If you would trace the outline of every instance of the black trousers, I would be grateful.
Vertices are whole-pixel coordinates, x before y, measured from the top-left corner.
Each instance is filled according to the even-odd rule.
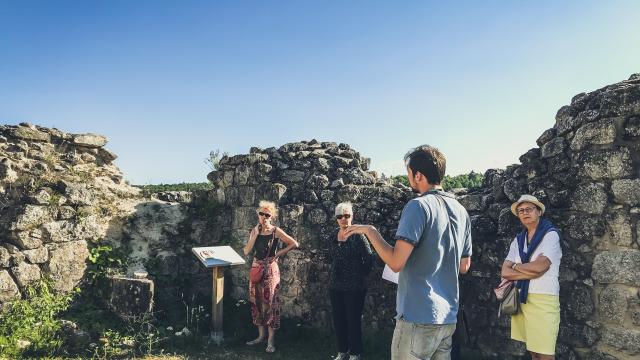
[[[366,292],[366,290],[346,291],[330,290],[330,298],[332,307],[333,321],[336,335],[338,351],[344,353],[348,352],[352,355],[358,355],[362,354],[362,341],[361,320]]]

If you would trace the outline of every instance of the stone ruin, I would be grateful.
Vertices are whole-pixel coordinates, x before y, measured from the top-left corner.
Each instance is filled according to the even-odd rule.
[[[284,315],[298,317],[322,327],[329,326],[330,310],[326,292],[327,277],[326,242],[336,228],[331,211],[339,201],[353,201],[356,221],[373,224],[391,241],[404,203],[413,196],[407,187],[380,178],[368,169],[369,161],[347,145],[312,140],[265,149],[252,148],[249,154],[223,158],[218,169],[207,176],[215,189],[190,193],[164,193],[146,197],[122,180],[122,175],[112,163],[116,156],[104,149],[106,138],[90,134],[75,135],[25,124],[18,126],[0,126],[0,304],[20,296],[24,286],[48,273],[58,290],[68,291],[81,280],[89,247],[105,242],[128,249],[137,266],[146,266],[153,278],[182,276],[194,279],[192,287],[206,293],[210,287],[209,272],[202,269],[190,252],[191,246],[228,244],[240,250],[256,220],[255,207],[261,198],[278,202],[280,211],[278,224],[302,244],[282,259]],[[561,299],[561,326],[557,349],[558,359],[640,359],[640,351],[640,119],[640,74],[629,79],[574,98],[557,112],[555,125],[540,136],[537,147],[520,156],[520,163],[501,170],[487,170],[482,188],[459,192],[459,200],[471,214],[474,244],[471,273],[461,277],[462,302],[469,321],[470,342],[464,345],[485,356],[507,359],[521,358],[525,352],[522,345],[509,339],[509,318],[497,318],[497,304],[490,291],[499,281],[499,269],[519,224],[508,208],[523,193],[535,194],[548,206],[546,215],[562,230]],[[369,328],[391,329],[395,305],[395,285],[379,279],[382,266],[380,261],[371,273],[364,320]],[[227,272],[229,295],[238,299],[246,298],[248,267],[236,267]],[[156,286],[156,299],[171,305],[181,293],[194,290],[177,288],[169,281]]]

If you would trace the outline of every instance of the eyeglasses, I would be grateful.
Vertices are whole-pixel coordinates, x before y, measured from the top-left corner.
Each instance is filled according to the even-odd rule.
[[[262,212],[258,212],[258,215],[261,216],[262,216],[268,219],[269,218],[272,216],[271,214]]]
[[[533,212],[533,211],[537,209],[534,207],[525,207],[527,208],[523,208],[517,209],[518,216],[519,215],[528,214]]]
[[[344,214],[340,215],[336,215],[336,219],[339,220],[340,220],[344,217],[345,219],[349,219],[351,216],[351,214]]]

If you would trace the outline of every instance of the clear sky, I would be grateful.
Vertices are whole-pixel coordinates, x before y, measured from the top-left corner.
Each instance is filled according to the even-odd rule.
[[[439,147],[448,158],[448,173],[452,175],[515,164],[519,156],[534,146],[539,134],[554,125],[556,111],[578,93],[593,90],[628,78],[633,72],[640,72],[640,1],[280,1],[40,0],[0,0],[0,123],[13,124],[28,122],[69,132],[92,132],[106,135],[110,140],[107,147],[119,155],[117,164],[133,184],[206,181],[208,169],[203,160],[213,148],[233,154],[247,153],[251,146],[267,147],[302,140],[346,142],[372,160],[372,168],[388,175],[404,173],[401,158],[410,147],[426,143]]]

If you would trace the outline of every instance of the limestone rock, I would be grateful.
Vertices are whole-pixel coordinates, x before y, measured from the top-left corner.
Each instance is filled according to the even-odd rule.
[[[45,267],[53,282],[53,289],[60,291],[70,291],[75,287],[83,276],[86,268],[86,260],[89,254],[86,241],[81,240],[62,243],[46,245],[49,251],[49,260]]]
[[[599,254],[595,257],[592,269],[592,277],[597,281],[601,283],[608,283],[625,284],[638,287],[640,284],[640,267],[636,266],[640,263],[640,250],[620,250],[618,251],[606,251]]]
[[[19,298],[20,296],[19,288],[15,283],[8,271],[0,269],[0,304]]]
[[[33,141],[49,142],[51,139],[49,134],[40,131],[34,128],[23,126],[19,126],[14,128],[9,131],[10,135],[15,138],[24,140]]]
[[[606,225],[612,240],[616,245],[628,247],[633,244],[633,239],[630,216],[627,211],[615,211],[606,215]]]
[[[640,331],[622,328],[618,326],[606,327],[602,329],[602,339],[604,343],[618,350],[624,351],[630,354],[636,354],[640,353]]]
[[[323,210],[319,208],[314,208],[316,209],[311,210],[308,216],[309,217],[309,221],[313,224],[323,224],[327,222],[328,216],[327,218],[327,213]]]
[[[614,180],[612,183],[611,189],[613,193],[615,201],[619,203],[634,206],[640,205],[640,179],[621,179],[619,180]]]
[[[21,214],[17,216],[15,221],[12,225],[12,230],[16,230],[20,231],[29,230],[39,226],[51,219],[50,213],[47,207],[40,206],[28,204],[23,207]]]
[[[87,134],[80,134],[73,136],[73,143],[77,145],[88,147],[92,147],[96,148],[105,146],[107,142],[107,138],[104,136],[96,134],[89,133]]]
[[[19,287],[22,288],[40,279],[42,274],[38,265],[30,264],[25,262],[21,262],[20,264],[11,268],[11,271],[13,274]]]
[[[15,244],[17,245],[22,249],[35,249],[42,246],[42,233],[39,229],[35,229],[31,231],[25,231],[14,233],[12,237]]]
[[[631,155],[627,148],[620,148],[615,150],[595,151],[586,151],[581,154],[580,159],[582,166],[581,171],[582,175],[586,176],[594,180],[617,179],[628,177],[632,175],[633,171]]]
[[[578,151],[590,145],[603,145],[612,144],[616,138],[616,127],[614,121],[611,119],[601,121],[585,125],[577,130],[571,144],[571,150]]]
[[[602,185],[593,183],[590,183],[585,185],[581,185],[576,191],[573,197],[573,201],[571,203],[571,209],[592,214],[601,214],[607,205],[608,198]]]
[[[12,169],[12,161],[7,158],[0,157],[0,181],[9,184],[15,182],[18,178],[17,172]]]
[[[600,295],[599,308],[600,321],[604,323],[619,324],[623,324],[628,307],[627,300],[627,293],[624,289],[611,285],[604,289]]]
[[[44,247],[38,247],[40,248],[30,250],[26,250],[22,252],[24,254],[27,261],[32,264],[38,264],[45,263],[48,259],[48,250]]]
[[[543,145],[541,149],[541,156],[543,159],[553,157],[557,155],[562,154],[567,148],[565,139],[561,137],[557,137]]]

